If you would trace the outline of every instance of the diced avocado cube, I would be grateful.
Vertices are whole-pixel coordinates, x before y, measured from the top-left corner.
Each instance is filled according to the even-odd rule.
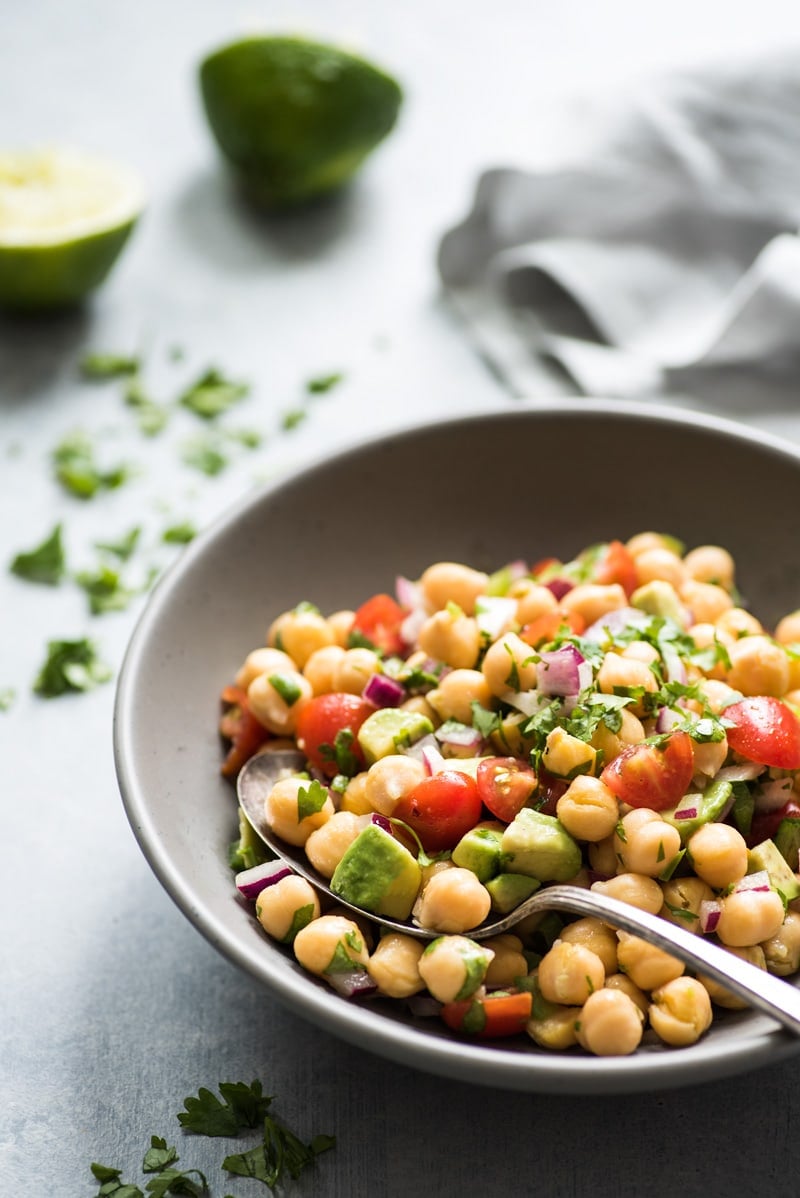
[[[506,828],[502,837],[502,846],[509,872],[524,874],[542,881],[566,881],[574,877],[581,868],[582,860],[580,848],[556,817],[546,815],[530,808],[523,808]]]
[[[754,873],[765,870],[769,877],[772,887],[779,892],[788,903],[800,896],[800,883],[772,840],[768,838],[748,851],[748,873]]]
[[[686,844],[692,835],[703,825],[718,820],[721,816],[731,797],[732,787],[729,781],[717,781],[711,783],[703,793],[686,794],[675,808],[661,812],[662,817],[680,832],[682,844]]]
[[[651,615],[664,617],[670,619],[682,627],[685,620],[685,610],[675,589],[670,583],[664,580],[653,580],[634,590],[631,599],[631,606]]]
[[[548,735],[542,757],[542,765],[548,772],[556,777],[571,780],[579,775],[593,773],[596,759],[596,750],[588,743],[568,733],[562,727],[556,727]]]
[[[367,911],[402,920],[408,918],[419,891],[422,875],[417,860],[400,842],[378,825],[370,823],[358,836],[348,848],[338,864],[331,880],[331,890],[346,901]]]
[[[775,844],[785,861],[794,872],[798,871],[800,852],[800,819],[788,817],[781,820],[774,838]]]
[[[527,875],[515,873],[501,873],[485,883],[491,897],[492,910],[500,914],[506,914],[513,910],[540,887],[541,883],[536,879]]]
[[[499,824],[495,826],[488,825],[476,826],[464,835],[452,851],[452,862],[457,866],[471,870],[481,882],[486,882],[498,873],[503,861],[502,843],[503,827]]]
[[[358,731],[357,738],[364,755],[366,763],[370,765],[381,758],[401,751],[422,737],[433,732],[433,725],[428,718],[420,713],[393,708],[382,708],[369,715]]]

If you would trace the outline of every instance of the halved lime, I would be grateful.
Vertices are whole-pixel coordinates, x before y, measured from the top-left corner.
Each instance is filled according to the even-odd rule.
[[[299,38],[274,36],[248,38],[226,46],[207,57],[200,65],[201,92],[209,124],[221,150],[252,198],[269,207],[290,206],[338,189],[353,176],[369,153],[393,129],[402,100],[402,91],[396,80],[374,65],[339,48]]]
[[[0,152],[0,308],[29,312],[63,307],[78,302],[106,278],[144,207],[144,191],[138,175],[119,163],[64,149]]]

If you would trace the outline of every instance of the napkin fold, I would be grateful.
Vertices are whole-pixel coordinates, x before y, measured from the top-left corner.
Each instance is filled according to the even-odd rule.
[[[466,321],[477,347],[516,395],[537,395],[569,386],[586,394],[625,396],[686,391],[731,369],[779,377],[794,395],[800,387],[800,50],[764,60],[691,71],[662,79],[629,96],[588,149],[548,170],[492,169],[481,175],[470,214],[441,238],[437,266],[446,291]]]

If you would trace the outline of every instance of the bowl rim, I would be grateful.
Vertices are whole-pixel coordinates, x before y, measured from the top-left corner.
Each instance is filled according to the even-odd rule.
[[[233,964],[266,984],[272,994],[293,1012],[354,1045],[388,1059],[446,1077],[511,1090],[587,1095],[671,1088],[726,1077],[787,1059],[800,1051],[800,1042],[764,1017],[743,1012],[749,1028],[724,1053],[708,1038],[689,1048],[637,1053],[626,1057],[597,1057],[515,1051],[486,1042],[460,1041],[388,1018],[366,1005],[347,1004],[310,975],[269,972],[269,953],[256,958],[243,937],[231,942],[221,918],[199,891],[190,889],[156,830],[150,797],[137,774],[132,718],[148,643],[188,570],[199,560],[209,555],[244,514],[269,502],[284,489],[372,449],[439,430],[547,417],[585,413],[707,430],[738,442],[751,442],[800,466],[800,448],[729,418],[654,402],[567,397],[556,400],[515,402],[513,408],[483,410],[424,421],[360,438],[333,452],[320,451],[301,466],[259,486],[222,510],[161,575],[135,625],[120,667],[113,708],[113,755],[123,806],[132,831],[148,863],[168,895],[206,940]]]

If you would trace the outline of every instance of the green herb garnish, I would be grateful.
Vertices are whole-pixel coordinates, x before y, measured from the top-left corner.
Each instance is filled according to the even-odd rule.
[[[137,593],[124,584],[118,571],[106,565],[102,565],[95,571],[82,571],[75,575],[77,584],[87,593],[91,615],[96,615],[126,610]]]
[[[168,527],[162,532],[162,541],[171,544],[186,544],[193,540],[197,535],[197,530],[193,524],[189,521],[185,521]]]
[[[190,1096],[184,1099],[184,1110],[178,1113],[178,1123],[188,1132],[212,1137],[235,1136],[243,1129],[256,1127],[265,1116],[273,1097],[265,1095],[261,1083],[255,1079],[249,1086],[244,1083],[219,1083],[219,1091],[222,1100],[207,1088],[199,1088],[197,1096]]]
[[[308,417],[308,412],[302,408],[297,408],[286,411],[281,418],[281,426],[284,431],[291,431],[304,421]]]
[[[20,552],[13,559],[10,566],[12,572],[27,581],[53,586],[58,585],[64,575],[66,566],[62,538],[62,525],[58,523],[48,537],[32,550]]]
[[[108,542],[95,542],[95,547],[101,551],[109,553],[123,561],[129,560],[133,554],[139,542],[141,535],[141,528],[137,526],[131,529],[116,541]]]
[[[112,678],[112,670],[99,659],[95,645],[87,639],[74,640],[55,640],[48,642],[46,660],[34,683],[34,691],[45,698],[56,697],[68,692],[79,692],[88,691]]]
[[[185,464],[200,471],[210,477],[216,476],[228,466],[229,460],[222,448],[221,438],[208,436],[195,438],[185,444],[182,451],[182,459]]]
[[[285,673],[277,672],[269,675],[268,680],[274,689],[280,696],[287,707],[293,706],[300,697],[302,693],[302,689],[298,683],[292,675]]]
[[[307,817],[321,811],[329,797],[328,789],[315,779],[309,783],[308,787],[300,787],[297,798],[298,822]]]
[[[310,394],[322,394],[330,391],[342,381],[344,377],[343,372],[334,372],[327,375],[320,376],[310,379],[306,382],[306,391]]]
[[[207,371],[181,395],[178,402],[202,419],[211,421],[216,419],[249,394],[250,388],[248,384],[228,380],[217,370],[212,368]]]
[[[80,371],[86,379],[101,380],[129,376],[136,373],[140,367],[140,360],[135,357],[104,353],[86,353],[80,361]]]
[[[56,479],[67,491],[78,498],[90,499],[101,489],[116,489],[129,479],[131,472],[128,466],[121,464],[107,471],[100,470],[95,461],[93,445],[85,433],[79,431],[68,435],[57,445],[52,455]]]

